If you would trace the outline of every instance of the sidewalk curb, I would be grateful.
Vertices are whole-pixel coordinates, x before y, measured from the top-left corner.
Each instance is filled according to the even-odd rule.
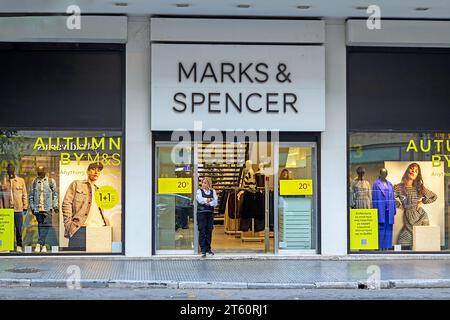
[[[79,286],[82,288],[108,288],[108,280],[102,280],[98,279],[92,280],[84,280],[76,281],[68,279],[67,280],[53,279],[31,279],[30,285],[31,287],[50,288],[67,288],[71,287],[75,288]]]
[[[248,283],[247,289],[252,289],[314,289],[316,288],[315,284],[311,283]]]
[[[0,288],[9,288],[26,287],[30,287],[31,283],[31,280],[29,279],[0,279]]]
[[[318,289],[358,289],[358,282],[316,282],[315,284],[315,288]]]
[[[411,280],[405,279],[407,280],[391,280],[391,281],[393,288],[401,289],[406,288],[450,288],[450,279],[423,279]]]
[[[129,280],[112,280],[107,283],[108,288],[161,288],[174,289],[178,289],[179,284],[175,281],[151,281]]]
[[[178,284],[178,288],[181,289],[246,289],[248,288],[248,284],[244,282],[197,282],[195,281],[189,282],[183,281],[185,282],[179,282]]]
[[[296,283],[236,282],[200,281],[180,281],[136,280],[106,280],[102,279],[86,280],[82,280],[78,283],[69,280],[51,279],[0,279],[0,288],[67,288],[72,285],[75,289],[78,285],[82,288],[100,288],[133,289],[143,288],[150,289],[155,288],[176,289],[361,289],[365,290],[386,289],[421,289],[444,288],[450,288],[450,279],[405,279],[383,280],[377,283],[356,281],[301,283]]]

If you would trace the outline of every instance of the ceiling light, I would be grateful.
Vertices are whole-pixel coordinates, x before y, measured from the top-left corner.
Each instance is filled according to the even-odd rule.
[[[250,8],[250,5],[248,4],[239,4],[235,6],[238,8]]]
[[[361,10],[367,10],[368,8],[368,6],[358,6],[354,9]]]
[[[178,3],[174,5],[177,7],[182,8],[184,8],[192,6],[188,3]]]
[[[430,9],[429,7],[417,7],[413,10],[418,11],[426,11]]]
[[[128,6],[128,3],[120,2],[116,3],[114,3],[115,6],[124,7]]]
[[[306,10],[311,8],[309,7],[311,6],[306,5],[299,5],[295,7],[298,9]]]

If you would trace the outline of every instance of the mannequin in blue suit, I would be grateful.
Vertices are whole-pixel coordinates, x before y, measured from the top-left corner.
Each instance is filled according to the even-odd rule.
[[[382,250],[391,249],[392,245],[393,231],[394,217],[396,213],[396,209],[394,191],[392,183],[386,179],[388,172],[386,168],[382,168],[378,179],[373,183],[372,192],[372,207],[378,209],[379,243],[379,249]]]

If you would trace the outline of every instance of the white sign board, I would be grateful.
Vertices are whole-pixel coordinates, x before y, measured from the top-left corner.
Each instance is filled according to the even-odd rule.
[[[152,130],[176,130],[180,129],[193,130],[195,121],[201,121],[202,130],[232,130],[241,129],[293,131],[325,131],[325,50],[323,46],[281,46],[259,45],[220,45],[152,44],[152,75],[151,126]]]

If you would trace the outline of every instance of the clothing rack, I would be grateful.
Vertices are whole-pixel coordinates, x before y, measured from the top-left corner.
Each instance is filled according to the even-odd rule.
[[[238,238],[240,238],[243,232],[239,230],[238,229],[237,221],[240,219],[234,218],[229,218],[228,215],[228,209],[227,211],[225,225],[225,231],[223,231],[227,234],[234,235]],[[237,214],[237,202],[238,204],[237,198],[238,192],[236,191],[248,191],[251,189],[247,187],[246,188],[240,187],[228,187],[223,190],[232,190],[236,192],[234,192],[235,202],[234,215],[236,218]],[[228,227],[229,227],[229,220],[234,220],[234,227],[231,231]],[[228,198],[227,201],[228,203]]]
[[[254,218],[252,218],[251,235],[244,235],[244,231],[238,230],[237,231],[238,227],[237,220],[240,220],[235,218],[236,219],[229,218],[227,213],[227,220],[225,224],[225,234],[233,234],[237,236],[235,237],[240,237],[242,241],[255,241],[259,242],[265,240],[265,237],[260,235],[262,231],[258,231],[258,236],[255,231],[255,225]],[[237,217],[238,203],[237,199],[238,191],[247,191],[256,193],[257,192],[266,192],[266,187],[257,187],[253,188],[247,187],[230,187],[225,190],[231,190],[235,191],[234,193],[235,201],[234,216]],[[234,230],[229,230],[229,220],[234,220]],[[273,191],[273,188],[267,188],[267,192],[268,191]],[[273,232],[272,235],[273,238]]]
[[[244,232],[242,232],[241,241],[246,242],[260,242],[265,240],[265,236],[261,236],[261,231],[258,232],[259,236],[258,234],[257,236],[254,230],[255,229],[254,222],[254,218],[252,218],[251,236],[244,236]],[[257,192],[266,191],[266,188],[264,187],[256,187],[251,191]],[[267,188],[267,191],[270,191],[270,188]]]

